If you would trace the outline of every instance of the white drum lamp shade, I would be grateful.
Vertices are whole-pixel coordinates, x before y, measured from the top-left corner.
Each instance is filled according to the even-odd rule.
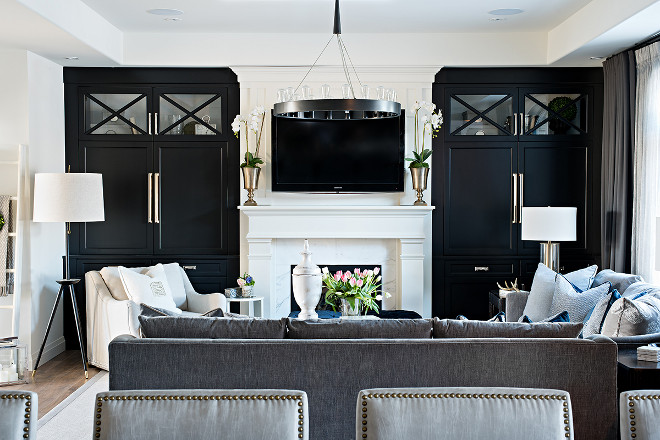
[[[521,239],[525,240],[547,242],[576,241],[576,232],[577,208],[573,207],[522,207],[522,226]]]
[[[35,177],[33,222],[85,222],[104,221],[104,203],[103,198],[102,175],[94,173],[36,173]]]

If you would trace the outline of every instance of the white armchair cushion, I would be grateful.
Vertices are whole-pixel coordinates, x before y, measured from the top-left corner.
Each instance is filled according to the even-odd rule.
[[[171,291],[172,297],[177,308],[184,310],[187,310],[187,298],[186,291],[183,280],[183,276],[187,277],[185,273],[178,263],[162,264]]]
[[[279,440],[309,439],[309,413],[306,393],[302,391],[284,390],[247,390],[195,390],[115,391],[99,393],[95,402],[96,414],[93,425],[96,438],[103,440],[145,439],[149,438],[211,440],[222,439]]]
[[[118,269],[125,290],[130,300],[137,304],[143,303],[152,306],[181,313],[181,311],[176,305],[173,299],[171,289],[162,264],[157,264],[144,274],[140,274],[121,266]]]
[[[420,440],[469,439],[526,440],[538,438],[553,439],[574,439],[570,398],[567,392],[557,390],[514,388],[483,388],[453,387],[449,388],[388,388],[359,391],[356,415],[356,438],[363,438],[366,433],[369,440],[389,440],[412,439]]]
[[[118,267],[114,266],[110,266],[101,268],[100,274],[114,300],[122,301],[129,300],[128,294],[126,292],[120,277]],[[149,267],[136,267],[132,268],[126,268],[137,273],[144,274],[151,268]]]
[[[660,390],[634,390],[620,393],[620,425],[621,439],[648,440],[656,439],[660,438]]]

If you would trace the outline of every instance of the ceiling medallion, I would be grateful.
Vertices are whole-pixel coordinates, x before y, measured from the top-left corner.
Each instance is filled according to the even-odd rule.
[[[396,101],[396,92],[392,89],[385,89],[382,85],[376,88],[376,99],[370,99],[370,90],[368,85],[362,84],[341,36],[339,0],[335,0],[333,35],[328,41],[323,49],[296,88],[280,89],[278,93],[277,102],[274,106],[273,115],[277,117],[308,119],[373,119],[397,117],[401,115],[401,104]],[[321,88],[321,99],[314,99],[311,88],[303,83],[331,42],[335,37],[337,42],[347,83],[342,86],[342,99],[333,99],[330,95],[330,85],[324,84]],[[351,78],[351,71],[359,83],[361,98],[356,98],[356,91]],[[302,95],[298,94],[299,89]]]

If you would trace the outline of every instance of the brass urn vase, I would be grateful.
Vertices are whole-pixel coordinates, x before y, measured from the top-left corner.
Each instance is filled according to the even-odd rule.
[[[417,199],[414,203],[414,206],[427,206],[427,203],[423,199],[423,192],[427,187],[427,180],[429,172],[429,167],[419,167],[417,168],[410,168],[412,178],[412,182],[413,188],[417,194]]]
[[[244,206],[257,206],[257,202],[254,199],[254,192],[258,187],[258,183],[260,172],[260,168],[256,167],[241,167],[244,183],[244,188],[248,193],[248,199],[244,202]]]

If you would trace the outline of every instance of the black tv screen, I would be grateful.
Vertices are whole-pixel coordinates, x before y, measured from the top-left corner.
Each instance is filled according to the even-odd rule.
[[[403,178],[404,160],[404,112],[401,116],[392,118],[372,119],[330,119],[322,120],[280,117],[272,117],[272,161],[273,165],[272,184],[272,191],[331,192],[401,192],[404,188]]]

